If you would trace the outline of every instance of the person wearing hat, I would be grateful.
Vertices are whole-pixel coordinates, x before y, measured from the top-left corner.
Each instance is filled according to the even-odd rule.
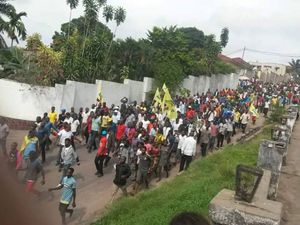
[[[106,130],[102,130],[101,135],[101,137],[97,153],[95,159],[95,164],[97,171],[95,174],[96,175],[99,177],[102,177],[103,175],[103,165],[104,161],[108,154],[107,145],[107,139],[106,134],[107,136],[107,132]]]
[[[112,120],[111,131],[112,129],[114,133],[116,133],[118,122],[120,121],[121,117],[121,113],[119,111],[119,107],[114,107],[112,116]]]

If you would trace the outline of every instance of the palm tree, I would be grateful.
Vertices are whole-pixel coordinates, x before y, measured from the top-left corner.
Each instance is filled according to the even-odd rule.
[[[0,20],[1,18],[1,14],[4,15],[8,15],[8,12],[13,11],[15,11],[15,7],[14,9],[13,5],[9,4],[8,1],[9,0],[0,0]]]
[[[300,59],[294,60],[293,58],[291,62],[289,62],[289,66],[290,64],[292,74],[296,76],[294,77],[298,80],[299,80],[300,72]]]
[[[0,48],[7,48],[7,45],[2,35],[1,34],[2,33],[4,32],[4,27],[8,26],[7,25],[7,23],[1,16],[1,15],[8,16],[8,13],[12,11],[15,11],[15,9],[12,5],[8,3],[8,0],[0,0],[0,44]]]
[[[114,10],[113,6],[110,5],[106,5],[103,10],[103,16],[105,19],[106,23],[107,23],[113,19],[114,17]]]
[[[17,12],[13,10],[9,12],[7,14],[9,21],[4,23],[1,28],[2,28],[2,31],[5,31],[8,35],[11,40],[11,46],[13,46],[13,42],[16,41],[16,43],[20,43],[19,42],[18,36],[19,38],[20,36],[21,40],[25,40],[27,35],[26,29],[24,24],[22,21],[22,17],[28,15],[24,12],[16,13]]]
[[[107,62],[110,54],[111,46],[112,48],[113,39],[115,36],[118,26],[125,21],[126,17],[126,10],[124,8],[120,7],[119,7],[115,9],[114,16],[114,20],[116,23],[116,27],[112,38],[109,46],[105,62],[106,65]]]
[[[78,4],[79,4],[79,0],[67,0],[67,3],[70,7],[69,23],[68,28],[68,38],[69,40],[70,28],[71,21],[72,15],[72,10],[77,8]]]

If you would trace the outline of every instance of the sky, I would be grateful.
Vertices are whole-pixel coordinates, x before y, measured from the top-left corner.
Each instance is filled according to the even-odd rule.
[[[282,63],[286,64],[293,58],[300,58],[300,46],[299,42],[300,38],[300,13],[298,13],[300,6],[300,0],[184,0],[108,0],[108,4],[115,6],[121,6],[126,9],[127,15],[126,21],[118,28],[116,35],[119,38],[132,37],[136,39],[146,37],[147,31],[156,26],[162,27],[176,25],[179,27],[195,27],[204,31],[205,34],[215,34],[218,40],[223,27],[229,27],[229,42],[223,53],[231,57],[242,57],[242,48],[247,47],[243,58],[247,61],[252,61]],[[18,11],[27,11],[28,17],[23,19],[29,35],[36,32],[41,34],[44,43],[49,44],[51,43],[54,32],[60,30],[60,25],[69,20],[69,8],[65,0],[13,0],[12,3]],[[80,0],[80,6],[73,11],[73,17],[77,17],[83,14],[82,0]],[[268,52],[281,53],[284,57],[271,54],[263,54],[247,50],[248,49]],[[115,23],[109,23],[108,25],[113,31],[115,28]],[[99,19],[104,23],[104,18]]]

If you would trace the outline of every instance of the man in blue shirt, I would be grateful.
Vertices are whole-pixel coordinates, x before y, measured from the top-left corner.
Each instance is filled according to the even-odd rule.
[[[59,209],[62,219],[62,224],[65,225],[66,223],[65,216],[66,212],[70,214],[70,218],[71,217],[73,213],[73,209],[68,209],[69,205],[73,198],[72,207],[75,208],[76,206],[75,200],[76,198],[76,181],[74,177],[73,178],[74,169],[71,167],[70,167],[67,172],[67,176],[64,177],[61,182],[57,187],[48,189],[48,191],[58,190],[62,189],[61,199],[60,200]]]

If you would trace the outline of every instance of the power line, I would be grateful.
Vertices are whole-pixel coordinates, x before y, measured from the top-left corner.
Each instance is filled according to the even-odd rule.
[[[261,50],[251,49],[245,47],[241,49],[238,49],[229,53],[225,54],[228,55],[230,55],[235,54],[241,52],[243,52],[243,56],[248,50],[248,52],[252,52],[266,55],[282,57],[293,58],[300,58],[300,54],[288,54],[276,52],[265,51]]]

